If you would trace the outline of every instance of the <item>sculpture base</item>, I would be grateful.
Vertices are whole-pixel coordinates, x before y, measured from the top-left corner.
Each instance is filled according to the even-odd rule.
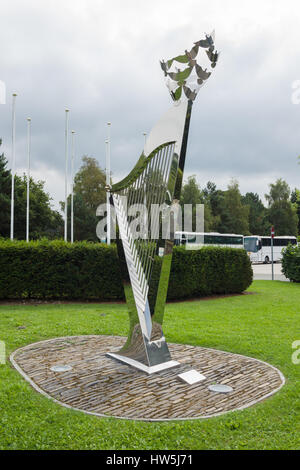
[[[106,356],[115,359],[120,362],[124,363],[149,374],[149,375],[155,373],[168,369],[176,367],[181,365],[179,362],[171,360],[171,361],[166,362],[153,366],[147,366],[144,364],[129,357],[128,357],[113,353],[106,353]]]
[[[97,416],[149,421],[203,419],[249,407],[268,398],[279,390],[286,381],[280,372],[272,366],[255,359],[231,353],[182,344],[170,344],[169,348],[173,358],[182,363],[178,367],[163,371],[158,374],[147,374],[139,370],[124,366],[105,355],[109,349],[120,349],[126,338],[111,336],[79,336],[73,337],[54,338],[25,346],[13,353],[10,357],[11,363],[35,390],[63,406]],[[207,379],[193,385],[179,381],[178,375],[191,370],[191,368],[201,372]],[[230,385],[233,391],[227,394],[212,392],[208,388],[214,384]],[[64,372],[53,372],[53,366],[62,365],[70,365],[71,370]]]

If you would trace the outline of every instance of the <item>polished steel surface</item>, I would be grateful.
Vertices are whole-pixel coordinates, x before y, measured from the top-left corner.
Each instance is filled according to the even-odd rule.
[[[159,364],[154,366],[147,366],[140,362],[125,356],[112,353],[107,353],[106,356],[111,357],[116,360],[129,365],[149,374],[149,375],[179,366],[180,364],[179,362],[172,360],[165,362]]]
[[[177,152],[179,155],[181,148],[180,149],[183,134],[188,104],[186,100],[181,100],[180,102],[176,102],[159,120],[155,126],[154,126],[146,140],[144,150],[144,154],[147,156],[157,148],[166,142],[175,142]]]
[[[146,367],[151,373],[173,364],[162,328],[171,264],[177,214],[183,177],[190,121],[193,102],[201,85],[208,79],[211,73],[201,67],[195,60],[200,48],[204,48],[212,68],[216,63],[219,55],[214,49],[213,35],[206,35],[205,40],[196,42],[191,51],[161,64],[174,102],[172,107],[156,124],[146,140],[142,154],[132,171],[121,181],[107,188],[116,213],[119,233],[117,243],[121,272],[127,304],[129,309],[130,329],[126,345],[117,353],[109,353],[110,356],[142,369]],[[189,65],[184,71],[177,69],[173,73],[172,68],[174,63],[181,63]],[[196,86],[192,83],[196,76]]]
[[[166,61],[161,61],[161,67],[166,78],[166,84],[173,100],[178,101],[184,98],[194,101],[201,87],[211,75],[212,72],[203,67],[198,64],[196,59],[201,48],[205,49],[206,55],[206,59],[208,59],[208,66],[214,69],[219,58],[219,53],[215,50],[214,39],[214,31],[204,39],[194,43],[194,45],[190,51],[186,50],[184,54],[175,57]],[[179,68],[180,64],[186,67],[182,70]]]

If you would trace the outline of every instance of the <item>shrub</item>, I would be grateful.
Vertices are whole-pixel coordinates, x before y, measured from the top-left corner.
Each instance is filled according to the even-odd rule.
[[[116,250],[113,246],[107,246],[90,242],[66,243],[62,241],[52,241],[42,240],[27,243],[22,241],[0,241],[0,298],[5,299],[11,298],[16,299],[26,298],[45,299],[85,299],[118,300],[123,298],[123,291],[121,283]]]
[[[283,252],[282,263],[282,271],[285,276],[293,282],[300,282],[300,246],[289,245]]]
[[[116,247],[88,242],[65,243],[64,241],[51,241],[45,240],[28,242],[4,240],[0,240],[0,299],[34,299],[113,300],[124,300],[124,294],[120,276]],[[168,295],[168,300],[172,300],[221,294],[241,293],[248,288],[252,281],[252,268],[248,257],[245,251],[236,249],[207,247],[197,251],[188,251],[181,247],[174,248]],[[159,271],[158,267],[162,258],[156,257],[153,272],[154,277]]]
[[[186,250],[182,247],[174,249],[168,294],[168,300],[184,299],[190,297],[200,297],[214,295],[241,293],[247,289],[251,284],[253,280],[253,273],[250,260],[245,250],[214,247],[205,247],[199,250],[193,251]]]

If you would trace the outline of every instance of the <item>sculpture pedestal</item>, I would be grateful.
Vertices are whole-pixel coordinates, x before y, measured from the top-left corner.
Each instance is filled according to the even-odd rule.
[[[148,340],[143,334],[139,325],[136,325],[131,335],[123,347],[119,350],[108,352],[106,356],[131,366],[144,372],[151,374],[175,367],[180,365],[179,362],[172,360],[167,343],[163,334],[162,327],[157,323],[153,323],[152,329],[151,340]]]
[[[148,374],[151,374],[163,371],[164,370],[176,367],[180,365],[180,363],[176,361],[170,360],[172,361],[165,362],[157,365],[151,366],[144,365],[144,364],[128,357],[117,354],[112,353],[108,353],[105,355],[123,363],[127,364]]]

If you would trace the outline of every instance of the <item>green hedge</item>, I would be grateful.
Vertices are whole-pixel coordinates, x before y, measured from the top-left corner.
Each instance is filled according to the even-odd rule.
[[[61,241],[35,241],[28,243],[21,241],[0,240],[0,299],[75,299],[86,300],[124,300],[124,295],[119,270],[116,247],[86,242],[79,242],[72,244]],[[174,248],[168,295],[168,300],[175,300],[187,298],[223,294],[240,293],[247,289],[252,282],[252,269],[248,256],[244,250],[207,247],[197,251],[188,251],[183,248]],[[156,257],[153,275],[159,271],[158,266],[162,258]]]
[[[117,300],[123,298],[123,293],[118,266],[116,250],[113,246],[109,247],[100,244],[84,242],[80,242],[72,244],[61,241],[49,241],[44,240],[27,243],[20,241],[0,241],[0,299],[11,299],[31,298],[40,299],[86,299]]]
[[[225,294],[242,293],[250,286],[253,280],[253,273],[251,263],[246,251],[242,249],[238,249],[211,247],[205,247],[200,250],[192,251],[186,250],[183,247],[174,249],[168,294],[168,300],[174,300],[192,297],[199,297]]]
[[[300,246],[289,245],[283,252],[282,263],[282,271],[285,276],[293,282],[300,282]]]

